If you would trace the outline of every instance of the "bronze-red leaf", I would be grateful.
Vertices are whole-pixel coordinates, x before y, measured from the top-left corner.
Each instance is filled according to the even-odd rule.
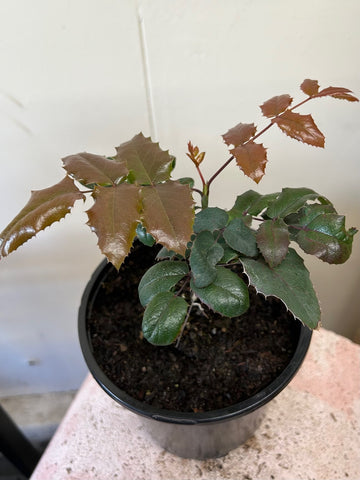
[[[255,135],[256,131],[256,127],[253,123],[249,124],[239,123],[234,127],[228,130],[229,131],[222,136],[224,140],[227,145],[232,145],[236,147],[243,144],[249,140]]]
[[[258,184],[265,173],[265,169],[267,160],[266,148],[262,144],[258,144],[253,142],[249,142],[246,144],[237,147],[230,151],[236,159],[238,165],[243,171],[245,175],[249,177]]]
[[[123,183],[113,187],[95,187],[93,194],[94,204],[87,212],[89,220],[88,224],[98,237],[98,245],[101,251],[118,270],[129,252],[136,234],[136,227],[140,220],[140,187],[136,185]]]
[[[291,104],[293,99],[290,95],[286,94],[282,95],[273,97],[262,104],[260,107],[264,116],[270,118],[275,117],[286,110]]]
[[[360,100],[352,94],[352,91],[346,88],[342,87],[327,87],[316,94],[315,97],[319,97],[330,96],[334,98],[341,99],[353,102],[356,102]]]
[[[66,176],[62,181],[48,188],[31,192],[31,197],[26,205],[0,235],[0,257],[7,255],[16,249],[39,232],[49,226],[53,223],[60,220],[69,213],[76,200],[84,200],[85,196],[81,193],[75,185],[72,179]]]
[[[319,85],[317,80],[305,79],[302,83],[300,87],[301,89],[306,95],[311,96],[315,95],[317,94],[319,89]]]
[[[116,148],[117,152],[115,160],[123,162],[127,165],[128,170],[131,171],[134,181],[140,185],[149,185],[169,180],[171,172],[174,166],[174,157],[171,156],[168,151],[164,151],[160,148],[158,143],[152,142],[151,138],[144,137],[141,132],[131,140],[122,144]]]
[[[125,163],[112,160],[102,156],[84,152],[68,156],[63,159],[64,169],[77,180],[86,185],[91,184],[105,185],[114,183],[122,177],[128,174],[128,172]]]
[[[142,222],[147,231],[160,243],[168,249],[180,254],[184,255],[191,236],[194,217],[193,201],[190,189],[188,185],[183,185],[176,181],[168,181],[168,182],[151,186],[143,186],[141,193],[143,204],[143,217]]]
[[[316,125],[311,115],[302,115],[290,111],[286,111],[281,115],[273,120],[285,134],[299,141],[318,147],[324,147],[325,143],[325,137]]]

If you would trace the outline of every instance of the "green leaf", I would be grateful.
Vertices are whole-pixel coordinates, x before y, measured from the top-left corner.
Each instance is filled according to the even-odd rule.
[[[201,231],[196,237],[193,244],[189,260],[194,284],[200,288],[207,286],[215,280],[217,273],[215,266],[221,259],[224,254],[224,250],[215,240],[211,232],[207,231]]]
[[[80,182],[85,185],[93,184],[104,185],[109,185],[117,183],[120,179],[128,174],[128,171],[124,162],[117,162],[100,155],[96,155],[85,152],[68,156],[63,159],[64,168],[71,176]]]
[[[150,138],[145,138],[141,132],[131,140],[122,144],[116,148],[117,152],[115,159],[120,162],[124,162],[131,173],[132,180],[141,185],[149,185],[169,180],[171,172],[174,166],[174,158],[166,151],[161,150],[158,143],[152,142]]]
[[[287,254],[290,241],[288,227],[284,221],[281,218],[273,220],[265,220],[260,226],[257,233],[257,244],[265,260],[269,265],[271,267],[275,267],[281,263]]]
[[[244,314],[249,306],[249,295],[247,286],[241,278],[233,272],[223,267],[216,267],[217,273],[215,281],[206,287],[202,288],[197,287],[192,280],[190,284],[191,288],[201,301],[214,311],[228,317],[235,317]]]
[[[145,245],[150,247],[154,245],[155,244],[155,240],[153,236],[146,231],[145,227],[142,226],[142,224],[138,224],[136,230],[136,235],[139,240],[140,241]]]
[[[223,233],[223,237],[228,245],[233,249],[239,252],[244,255],[252,257],[257,255],[258,251],[256,243],[256,238],[253,231],[248,227],[245,224],[241,218],[236,218],[231,221],[225,229]]]
[[[136,227],[140,220],[140,201],[139,196],[140,188],[136,185],[127,184],[123,183],[113,187],[103,187],[97,186],[93,192],[94,204],[87,213],[89,219],[88,224],[98,237],[98,245],[101,251],[118,270],[129,252],[136,234]]]
[[[157,243],[161,244],[168,249],[184,256],[187,246],[192,234],[192,229],[194,218],[193,200],[190,189],[188,185],[182,185],[175,181],[168,181],[168,182],[151,186],[143,186],[141,189],[141,195],[143,207],[142,223],[148,233],[154,237]]]
[[[175,258],[177,255],[175,252],[164,247],[162,247],[158,253],[156,257],[157,260],[171,259],[171,260]]]
[[[265,212],[268,217],[272,218],[276,218],[280,217],[283,218],[290,214],[298,212],[300,208],[304,206],[309,200],[319,200],[323,204],[331,204],[328,200],[311,189],[303,187],[299,188],[284,188],[276,200],[272,202]]]
[[[85,200],[85,196],[81,193],[75,185],[73,180],[66,176],[64,179],[55,185],[45,189],[31,192],[31,197],[27,204],[4,230],[0,235],[0,258],[5,257],[38,233],[53,223],[62,219],[69,213],[76,200]]]
[[[202,231],[207,231],[214,232],[215,230],[219,230],[225,227],[228,221],[228,213],[224,210],[217,207],[209,207],[202,210],[196,214],[194,223],[193,230],[196,234]]]
[[[306,253],[314,255],[326,262],[332,264],[340,264],[345,262],[351,256],[353,237],[357,229],[351,229],[347,231],[345,227],[345,217],[334,213],[327,213],[323,205],[310,205],[303,208],[298,216],[296,225],[292,224],[293,229],[298,232],[293,238]]]
[[[237,259],[240,253],[236,251],[231,248],[226,242],[222,236],[218,240],[219,246],[220,244],[224,251],[224,253],[219,263],[227,264],[233,260]]]
[[[188,306],[187,302],[182,297],[177,297],[170,292],[160,292],[151,300],[146,309],[143,317],[142,328],[144,336],[150,343],[159,346],[170,345],[176,338],[186,317]]]
[[[304,226],[309,223],[318,216],[322,214],[337,213],[333,205],[331,204],[311,204],[305,206],[295,213],[289,215],[284,218],[285,223],[288,225],[290,233],[295,237],[298,233],[300,228]]]
[[[272,269],[263,259],[256,260],[245,258],[241,259],[244,269],[245,274],[249,277],[250,283],[255,287],[258,292],[268,296],[274,296],[280,298],[293,315],[311,328],[316,328],[320,320],[320,308],[308,271],[305,266],[303,260],[294,250],[290,248],[287,255],[280,265]]]
[[[178,178],[178,182],[183,185],[189,185],[190,188],[193,188],[195,183],[193,178],[189,177]]]
[[[155,264],[147,270],[140,281],[138,288],[140,301],[143,306],[147,305],[157,293],[167,291],[176,285],[189,271],[187,264],[185,262],[177,261],[172,261],[166,260]]]
[[[229,212],[228,211],[230,220],[240,217],[244,217],[247,215],[255,216],[258,215],[266,208],[279,196],[278,192],[270,194],[262,195],[255,191],[249,190],[236,198],[235,204]]]

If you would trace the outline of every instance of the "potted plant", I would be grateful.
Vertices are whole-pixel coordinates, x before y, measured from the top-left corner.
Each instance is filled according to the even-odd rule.
[[[253,190],[241,193],[230,210],[209,206],[211,186],[230,162],[236,162],[242,172],[258,184],[265,173],[267,150],[257,139],[275,124],[289,137],[317,147],[324,147],[324,136],[310,115],[299,114],[294,110],[315,98],[330,97],[354,102],[359,101],[348,88],[336,87],[320,88],[317,81],[307,79],[300,85],[305,98],[295,105],[289,95],[275,96],[259,107],[269,123],[259,132],[254,124],[239,123],[222,136],[230,151],[230,156],[207,181],[201,169],[206,154],[189,141],[187,154],[199,176],[202,188],[195,188],[193,178],[170,179],[176,159],[140,133],[132,139],[116,148],[116,155],[111,157],[82,153],[63,158],[66,178],[50,188],[32,192],[29,202],[0,235],[0,257],[6,256],[40,231],[69,213],[75,202],[91,195],[94,205],[87,211],[89,227],[97,234],[99,247],[107,258],[97,269],[85,290],[79,313],[80,343],[89,368],[104,390],[116,400],[141,415],[155,439],[167,449],[185,457],[205,458],[223,455],[247,439],[258,425],[266,405],[294,376],[305,356],[312,332],[320,323],[320,308],[304,262],[289,242],[294,242],[304,251],[332,264],[344,263],[350,257],[355,228],[345,229],[345,220],[326,197],[308,188],[285,188],[280,192],[263,195]]]

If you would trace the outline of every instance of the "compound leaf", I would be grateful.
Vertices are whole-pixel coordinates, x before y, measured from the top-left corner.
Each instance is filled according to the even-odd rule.
[[[72,179],[67,176],[64,179],[55,185],[48,188],[31,192],[31,197],[27,204],[4,230],[0,235],[0,257],[5,256],[14,251],[28,240],[53,223],[60,220],[69,213],[76,200],[84,200],[85,198],[75,185]]]

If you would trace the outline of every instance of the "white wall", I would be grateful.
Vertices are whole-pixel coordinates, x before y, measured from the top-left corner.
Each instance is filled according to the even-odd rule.
[[[110,155],[115,146],[142,130],[146,134],[155,133],[162,147],[177,155],[177,176],[196,175],[184,154],[189,139],[208,152],[206,173],[211,174],[227,156],[220,135],[240,121],[264,125],[258,106],[273,95],[288,93],[300,99],[298,86],[304,78],[317,78],[322,86],[346,86],[360,96],[359,60],[360,40],[358,25],[360,6],[356,0],[346,0],[340,3],[331,0],[292,2],[281,0],[268,1],[164,0],[52,0],[3,0],[0,4],[0,197],[0,230],[8,223],[28,199],[30,190],[47,187],[63,178],[59,158],[83,150]],[[85,225],[86,217],[77,205],[75,215],[53,226],[0,263],[0,395],[77,388],[85,373],[76,335],[76,312],[86,280],[101,258],[96,246],[96,238]],[[299,144],[273,129],[262,139],[269,149],[267,173],[257,189],[262,192],[276,191],[283,186],[309,186],[332,199],[340,212],[348,212],[349,225],[360,226],[359,155],[357,147],[360,134],[360,106],[330,99],[319,99],[303,109],[303,113],[311,112],[328,139],[324,151]],[[360,300],[356,293],[359,280],[360,240],[356,237],[352,262],[334,268],[313,259],[308,261],[323,309],[323,325],[351,337],[359,327]],[[256,186],[231,165],[214,186],[212,202],[229,208],[239,192]],[[143,54],[147,57],[147,82],[144,81]],[[152,91],[146,98],[146,85]]]

